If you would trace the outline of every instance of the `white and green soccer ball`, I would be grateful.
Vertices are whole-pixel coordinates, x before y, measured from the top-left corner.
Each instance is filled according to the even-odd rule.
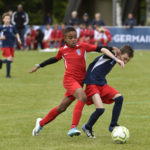
[[[130,136],[129,130],[125,127],[123,126],[117,126],[119,127],[115,127],[111,134],[112,138],[112,139],[115,143],[122,144],[127,142]]]

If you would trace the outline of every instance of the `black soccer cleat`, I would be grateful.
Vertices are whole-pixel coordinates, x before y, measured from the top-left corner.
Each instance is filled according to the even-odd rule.
[[[83,125],[82,129],[84,132],[88,137],[89,138],[96,138],[94,134],[93,133],[92,128],[91,130],[86,128],[86,127],[87,126]]]
[[[109,132],[112,132],[113,131],[115,127],[120,126],[118,124],[116,125],[112,125],[114,126],[110,125],[109,128]]]

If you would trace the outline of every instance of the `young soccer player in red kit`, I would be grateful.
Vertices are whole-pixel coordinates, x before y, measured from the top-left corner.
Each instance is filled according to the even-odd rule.
[[[86,101],[86,93],[85,95],[83,88],[82,90],[83,83],[84,77],[85,79],[86,69],[86,62],[85,58],[86,52],[88,52],[95,51],[100,52],[102,47],[87,44],[83,43],[77,43],[77,35],[76,30],[72,27],[67,27],[64,32],[64,38],[66,43],[58,52],[56,56],[49,59],[45,61],[38,65],[30,71],[30,73],[34,72],[40,68],[45,66],[49,64],[52,64],[57,62],[63,58],[64,60],[65,68],[66,70],[64,75],[63,84],[66,91],[65,95],[60,104],[51,110],[43,119],[39,118],[36,120],[36,124],[34,129],[33,130],[32,134],[33,136],[37,136],[44,125],[45,125],[50,122],[54,119],[60,114],[66,110],[68,106],[72,103],[74,99],[78,100],[74,108],[73,115],[73,119],[71,128],[68,133],[68,136],[80,135],[81,132],[77,129],[78,124],[81,116],[82,110]],[[118,49],[114,47],[114,50],[118,51]]]

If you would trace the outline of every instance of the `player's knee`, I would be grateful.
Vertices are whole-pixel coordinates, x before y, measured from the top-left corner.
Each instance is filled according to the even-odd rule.
[[[123,102],[123,96],[122,95],[116,98],[115,99],[115,103],[120,104],[124,103]]]

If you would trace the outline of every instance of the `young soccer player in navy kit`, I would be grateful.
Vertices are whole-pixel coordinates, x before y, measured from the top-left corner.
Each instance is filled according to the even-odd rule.
[[[119,59],[118,59],[115,55],[114,57],[113,50],[111,55],[102,55],[98,57],[89,65],[86,76],[84,82],[86,84],[86,88],[85,92],[87,96],[87,100],[86,104],[89,105],[94,103],[96,109],[91,115],[88,121],[82,128],[83,130],[89,138],[95,138],[94,133],[93,135],[92,129],[94,125],[98,119],[104,112],[104,107],[103,103],[110,104],[114,102],[115,103],[113,108],[112,115],[111,124],[110,122],[109,130],[111,133],[115,126],[118,126],[118,121],[122,106],[123,101],[123,97],[117,90],[113,88],[108,85],[106,79],[106,75],[108,74],[118,61],[120,59],[121,60],[126,64],[133,56],[134,51],[133,50],[130,46],[125,45],[120,49],[121,53],[121,55]],[[106,53],[108,50],[104,48],[100,50],[104,53]],[[124,67],[124,65],[121,65],[121,67]]]
[[[3,57],[7,58],[3,60],[0,59],[0,69],[2,68],[2,64],[5,63],[7,67],[6,66],[7,70],[6,77],[9,78],[11,78],[10,74],[11,66],[11,62],[13,61],[14,57],[14,47],[15,39],[16,37],[18,41],[21,45],[21,41],[18,33],[16,29],[13,25],[10,24],[11,19],[9,14],[8,13],[4,13],[2,17],[4,24],[5,25],[0,26],[0,31],[1,35],[0,40],[2,40],[2,47],[3,53]]]
[[[86,71],[86,63],[85,58],[86,52],[88,52],[95,51],[100,52],[102,47],[97,47],[94,45],[87,44],[83,43],[77,43],[77,35],[76,31],[73,27],[69,27],[65,29],[64,36],[66,44],[59,50],[56,56],[49,59],[40,64],[34,68],[30,71],[31,73],[36,71],[37,70],[41,67],[58,62],[59,60],[63,58],[64,59],[65,69],[66,69],[64,77],[63,84],[66,90],[66,91],[65,95],[60,104],[51,110],[43,119],[39,118],[37,119],[35,127],[33,130],[32,134],[33,136],[37,136],[42,127],[53,120],[54,119],[60,114],[66,110],[69,105],[74,101],[72,100],[78,99],[73,112],[73,119],[71,128],[68,133],[68,136],[80,135],[80,131],[77,128],[81,115],[86,99],[86,96],[83,89],[82,90],[83,85],[83,81],[85,77]],[[119,50],[116,48],[112,48],[117,51]]]

